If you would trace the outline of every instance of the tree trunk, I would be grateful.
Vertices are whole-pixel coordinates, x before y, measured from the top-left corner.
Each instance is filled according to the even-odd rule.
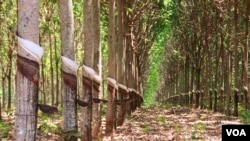
[[[118,53],[117,62],[118,67],[117,68],[117,78],[119,83],[125,85],[126,81],[125,80],[126,77],[125,73],[126,55],[126,48],[124,45],[124,24],[123,20],[124,12],[124,3],[122,0],[118,0],[117,2],[118,18],[117,39],[117,48],[118,46],[117,53]],[[117,108],[117,126],[121,126],[123,123],[125,118],[126,112],[125,108],[127,103],[121,102],[121,105],[118,105]],[[118,87],[118,100],[123,101],[126,97],[127,93],[123,90],[121,90],[125,88]]]
[[[226,115],[230,116],[228,115],[230,115],[230,111],[231,95],[231,48],[230,50],[231,42],[231,37],[228,37],[227,46],[227,54],[225,60],[226,58],[225,66],[226,68],[225,73],[226,77],[225,82],[226,100]],[[227,28],[229,34],[231,34],[230,23],[228,23],[228,28],[227,26],[228,30]],[[229,10],[231,10],[230,8]]]
[[[239,93],[238,95],[239,91],[237,88],[235,88],[234,93],[234,116],[238,116],[238,107],[239,97]]]
[[[56,83],[55,85],[56,89],[55,87],[56,91],[55,89],[56,95],[56,99],[55,97],[56,101],[55,105],[58,106],[59,104],[59,94],[60,96],[59,92],[60,94],[59,89],[60,85],[59,78],[59,62],[57,50],[56,48],[54,51],[55,62],[55,66],[56,76],[55,75],[56,79]],[[58,47],[57,46],[57,36],[58,35],[54,34],[54,48]]]
[[[41,66],[41,73],[42,77],[41,75],[42,79],[41,81],[43,82],[41,87],[40,88],[42,87],[42,91],[44,92],[45,90],[45,83],[44,82],[46,81],[45,74],[45,68],[44,61],[42,61]],[[46,102],[46,93],[43,93],[42,94],[42,103],[45,104]]]
[[[23,141],[35,141],[36,139],[37,116],[38,92],[39,69],[39,65],[33,58],[31,59],[27,58],[27,56],[22,56],[18,53],[20,53],[20,46],[18,46],[17,70],[16,79],[17,77],[16,88],[16,97],[15,101],[16,107],[15,114],[16,112],[15,121],[14,140]],[[39,0],[18,0],[18,35],[23,38],[31,41],[37,44],[39,43]],[[30,70],[28,74],[24,74],[25,70],[23,69]]]
[[[189,67],[190,69],[189,65],[190,67],[189,61],[190,63],[189,58],[190,58],[189,55],[186,55],[185,68],[184,72],[185,74],[184,73],[185,85],[184,83],[185,87],[185,94],[188,94],[189,92],[189,81],[190,83],[189,78],[190,71]],[[187,102],[188,106],[190,106],[189,103],[188,104]]]
[[[200,88],[200,84],[201,70],[199,67],[197,70],[196,68],[196,80],[197,92],[195,96],[196,103],[195,104],[195,108],[199,108],[199,105],[200,101],[199,103],[200,99],[200,93],[201,95],[200,91],[201,93]]]
[[[248,56],[249,44],[248,46],[249,42],[249,20],[250,8],[250,4],[249,0],[245,3],[247,4],[246,12],[245,17],[246,15],[245,22],[245,41],[242,53],[243,55],[242,65],[243,69],[243,79],[244,95],[244,105],[245,109],[248,109],[248,105],[250,100],[248,85]]]
[[[238,49],[239,47],[239,42],[237,38],[237,36],[239,32],[239,22],[238,13],[239,9],[238,11],[238,6],[239,0],[234,0],[234,28],[235,32],[234,34],[235,36],[233,42],[234,40],[234,68],[233,68],[235,73],[234,74],[234,78],[235,82],[234,87],[235,87],[234,92],[234,116],[238,116],[238,110],[239,94],[239,84],[240,80],[239,73],[240,72],[239,67],[239,59],[240,61],[239,56],[240,56],[239,53]]]
[[[49,42],[50,56],[50,78],[51,76],[50,81],[50,87],[51,101],[51,105],[54,105],[55,103],[54,87],[54,76],[53,69],[54,71],[53,64],[53,56],[52,41],[52,34],[49,34]]]
[[[64,80],[63,87],[63,109],[64,107],[63,115],[63,130],[66,132],[77,132],[77,107],[76,103],[77,95],[77,85],[76,72],[72,71],[65,63],[62,63],[62,79]],[[63,56],[67,57],[73,61],[75,60],[74,45],[74,26],[73,13],[72,0],[60,0],[60,9],[61,29],[62,53]],[[69,140],[75,141],[78,139],[76,138],[72,138]]]
[[[219,105],[220,111],[222,114],[225,108],[224,105],[225,107],[224,102],[225,102],[224,99],[224,91],[225,87],[224,89],[225,83],[224,85],[225,81],[225,73],[224,75],[225,69],[225,56],[226,58],[225,54],[224,39],[224,35],[222,30],[218,31],[220,32],[220,44],[221,50],[220,48],[221,53],[221,57],[222,59],[220,69],[221,67],[221,71],[222,69],[220,76],[221,74],[221,82],[220,80],[221,86],[220,92]]]
[[[191,71],[191,83],[190,81],[191,85],[190,83],[191,87],[192,93],[190,97],[190,107],[193,107],[194,101],[195,100],[193,100],[195,95],[194,94],[195,90],[194,92],[194,78],[195,78],[194,74],[195,70],[194,66],[192,66]]]
[[[5,108],[5,104],[6,106],[5,101],[6,97],[5,99],[6,95],[5,97],[6,93],[6,77],[4,76],[2,76],[2,104],[3,106],[1,107]],[[4,68],[1,70],[4,71]],[[4,74],[3,72],[2,75]]]
[[[109,15],[108,34],[108,77],[115,80],[116,78],[116,51],[115,44],[116,39],[115,32],[115,0],[110,0],[109,3]],[[107,105],[106,124],[106,134],[110,134],[113,132],[114,126],[114,105],[115,91],[117,90],[114,90],[116,86],[114,86],[110,92],[108,89],[108,101],[109,101]],[[108,84],[108,85],[112,86],[109,84]]]
[[[2,111],[1,100],[0,101],[0,121],[2,121]]]
[[[3,74],[4,74],[3,71],[4,71],[4,66],[1,66],[1,71],[2,71],[2,74],[1,74],[2,78],[1,78],[1,88],[2,88],[2,91],[1,91],[2,92],[2,95],[0,96],[0,121],[2,120],[2,97],[4,93],[4,77],[3,77]],[[2,58],[0,62],[2,64],[4,63],[2,62]],[[0,46],[2,46],[2,43],[0,42]],[[0,22],[1,23],[1,22]],[[0,25],[1,25],[1,24]]]
[[[12,42],[9,43],[8,56],[9,60],[8,69],[8,76],[7,74],[8,82],[8,101],[7,108],[10,109],[11,109],[11,104],[12,88],[11,78],[12,72],[14,70],[12,70],[13,54],[13,49],[12,51],[11,47],[13,43],[13,39]],[[11,36],[11,32],[10,34],[9,32],[8,37],[11,41],[11,38],[14,38]]]
[[[230,113],[230,105],[231,101],[230,103],[231,99],[231,58],[230,60],[231,56],[231,51],[228,50],[227,58],[225,59],[227,59],[226,62],[226,73],[225,71],[226,75],[225,85],[226,93],[226,115],[228,115],[229,117]]]
[[[84,25],[83,29],[84,35],[84,64],[89,67],[92,68],[93,68],[94,60],[94,46],[93,40],[94,36],[93,25],[93,1],[91,0],[85,0],[84,3],[84,13],[83,11],[84,21],[83,19]],[[89,87],[88,87],[83,83],[83,99],[88,103],[87,107],[83,107],[82,110],[82,120],[83,118],[82,125],[82,132],[83,136],[82,137],[82,141],[88,141],[92,140],[92,135],[91,137],[92,129],[91,125],[92,115],[92,80],[90,83],[90,80],[89,82],[90,78],[88,78],[89,83]],[[84,77],[90,77],[86,73],[84,70],[83,73],[83,81],[86,79]]]
[[[217,101],[218,103],[218,89],[219,69],[220,52],[218,41],[219,41],[219,40],[218,36],[216,36],[215,39],[215,50],[216,54],[215,52],[216,57],[215,66],[215,80],[214,84],[215,82],[214,87],[214,112],[217,112],[218,108]],[[216,12],[215,24],[216,26],[215,30],[218,35],[219,18],[218,20],[219,16],[218,18],[219,14],[219,12]]]
[[[101,53],[100,36],[100,0],[97,0],[93,1],[93,27],[94,33],[93,37],[94,49],[94,69],[99,77],[103,76],[102,75]],[[93,103],[93,123],[92,136],[99,136],[99,135],[101,131],[101,103]],[[99,84],[97,90],[98,88],[97,92],[95,89],[93,92],[93,98],[102,99],[102,95],[101,86],[103,85]]]
[[[9,69],[8,74],[8,78],[7,76],[8,80],[8,101],[7,108],[10,109],[11,109],[11,102],[12,88],[12,83],[10,82],[12,82],[11,78],[12,66],[12,59],[10,59]]]

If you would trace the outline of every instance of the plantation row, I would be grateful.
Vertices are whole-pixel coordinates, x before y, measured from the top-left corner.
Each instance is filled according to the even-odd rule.
[[[204,109],[204,108],[218,112],[225,113],[226,111],[225,107],[226,103],[226,95],[224,89],[221,88],[220,90],[215,89],[211,89],[209,90],[209,94],[206,96],[203,90],[199,91],[200,90],[189,92],[191,93],[184,93],[173,95],[167,98],[167,102],[171,103],[175,105],[185,106],[199,108]],[[247,95],[248,91],[246,88],[241,94],[238,89],[234,89],[234,94],[230,95],[230,99],[229,103],[230,107],[230,114],[228,115],[238,116],[239,114],[239,106],[243,107],[246,111],[248,107],[247,102]]]
[[[69,92],[69,95],[65,95],[63,101],[66,101],[63,106],[64,108],[64,126],[72,126],[72,124],[68,124],[69,121],[75,123],[73,130],[70,130],[70,133],[77,132],[77,107],[76,103],[82,107],[86,107],[87,113],[83,110],[83,115],[88,115],[89,119],[87,122],[87,128],[85,125],[88,135],[87,134],[88,139],[92,139],[92,123],[94,123],[92,116],[92,102],[97,104],[101,102],[110,104],[108,110],[112,110],[108,114],[113,113],[107,118],[106,129],[106,133],[112,133],[113,128],[114,128],[118,125],[122,125],[123,122],[127,114],[131,114],[138,107],[142,104],[143,100],[142,96],[136,90],[132,88],[128,88],[124,85],[116,82],[118,81],[109,77],[107,79],[107,90],[112,99],[107,100],[101,99],[97,97],[93,97],[93,93],[99,93],[102,79],[95,70],[90,67],[83,65],[83,74],[82,81],[85,98],[82,100],[78,99],[76,94],[77,90],[77,74],[78,66],[76,62],[67,57],[61,56],[63,65],[62,71],[62,75],[65,86],[65,91]],[[37,72],[39,71],[39,65],[44,52],[42,48],[38,45],[28,40],[22,38],[17,35],[18,41],[17,72],[19,76],[23,79],[19,82],[23,83],[16,89],[22,92],[21,86],[27,83],[34,86],[36,90],[39,89],[38,82]],[[23,129],[17,125],[22,123],[23,118],[27,118],[28,117],[34,120],[37,120],[37,114],[36,110],[28,113],[30,106],[39,107],[41,111],[48,114],[52,114],[58,111],[56,107],[43,104],[38,104],[36,100],[28,100],[27,105],[23,104],[21,106],[20,101],[26,101],[25,97],[17,97],[16,118],[16,124],[15,126],[16,136],[22,135]],[[116,109],[119,104],[121,111],[119,111],[121,115],[119,121],[120,122],[116,121],[118,113]],[[98,129],[95,134],[100,134]],[[73,114],[72,112],[69,108],[73,109]],[[74,140],[78,138],[73,136]],[[111,122],[108,120],[115,120]],[[36,130],[35,128],[32,130]],[[22,95],[23,93],[19,94]],[[71,101],[73,102],[66,102]]]
[[[243,1],[239,0],[228,1],[208,0],[197,1],[191,0],[173,1],[173,5],[176,8],[171,16],[172,28],[171,27],[172,35],[166,45],[165,50],[160,68],[160,74],[161,76],[156,99],[163,102],[167,100],[174,101],[180,99],[178,103],[185,103],[191,106],[195,105],[195,108],[208,108],[225,113],[227,115],[237,115],[237,107],[243,107],[244,112],[249,112],[250,95],[249,91],[250,69],[249,53],[250,19],[250,0]],[[189,99],[184,102],[184,98]]]

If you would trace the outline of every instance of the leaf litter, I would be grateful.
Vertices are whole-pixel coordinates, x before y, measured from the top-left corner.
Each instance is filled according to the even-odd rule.
[[[97,139],[99,141],[103,140],[104,141],[191,141],[195,140],[200,141],[221,141],[221,129],[223,124],[243,124],[239,118],[230,116],[226,116],[220,113],[214,112],[207,110],[193,109],[185,107],[174,107],[168,108],[160,106],[143,106],[137,109],[124,123],[123,125],[118,127],[111,136],[103,136]],[[42,129],[43,125],[47,127],[44,129],[49,129],[49,131],[40,133],[40,131],[38,128],[38,133],[37,140],[42,141],[58,141],[62,140],[60,133],[54,132],[54,127],[60,127],[62,123],[61,115],[55,115],[54,119],[49,118],[47,119],[43,119],[39,118],[38,126]],[[105,132],[105,116],[103,116],[102,123],[102,131]],[[10,121],[13,126],[14,117],[11,116],[11,118],[7,118],[3,121]],[[9,131],[9,136],[13,135],[13,130]],[[7,139],[1,139],[8,141],[12,139],[8,137]]]
[[[239,118],[235,117],[228,116],[215,112],[210,111],[208,110],[192,109],[185,107],[179,107],[165,108],[160,106],[152,107],[145,107],[145,106],[135,111],[131,116],[131,119],[128,119],[122,126],[118,127],[112,136],[102,138],[105,141],[159,141],[187,141],[191,140],[208,141],[221,141],[221,129],[223,124],[242,124]]]

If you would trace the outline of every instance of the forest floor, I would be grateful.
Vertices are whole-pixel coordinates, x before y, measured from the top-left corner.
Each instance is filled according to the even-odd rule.
[[[203,141],[221,141],[221,129],[223,124],[241,124],[241,119],[234,117],[229,117],[222,114],[206,110],[192,109],[185,107],[175,107],[167,108],[160,106],[152,106],[148,107],[144,106],[134,112],[125,122],[123,126],[117,127],[112,136],[105,136],[97,140],[99,141],[103,140],[104,141],[188,141],[192,140]],[[41,115],[37,118],[39,119],[38,126],[38,132],[37,141],[60,141],[62,137],[61,128],[62,120],[59,114],[52,117]],[[11,134],[13,133],[14,117],[9,115],[0,125],[0,141],[7,141],[11,140]],[[3,127],[9,125],[13,127],[8,133],[8,138],[1,138],[3,135]],[[103,118],[103,123],[105,123],[105,119]]]
[[[165,109],[161,107],[142,107],[135,112],[129,120],[127,120],[123,126],[117,128],[115,132],[112,137],[106,137],[102,139],[105,141],[111,140],[116,141],[188,141],[192,140],[205,141],[221,141],[221,130],[223,124],[241,124],[241,120],[235,117],[229,117],[219,113],[215,113],[207,110],[192,109],[184,107],[174,107]]]

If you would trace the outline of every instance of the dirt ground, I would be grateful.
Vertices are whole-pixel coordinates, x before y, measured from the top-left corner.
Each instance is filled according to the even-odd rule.
[[[234,117],[228,117],[219,113],[215,113],[210,111],[204,110],[191,109],[184,107],[175,107],[166,109],[161,107],[143,107],[135,112],[129,120],[127,120],[123,126],[117,128],[115,132],[112,137],[104,137],[103,140],[106,141],[112,140],[115,141],[188,141],[192,140],[207,141],[221,141],[221,129],[223,124],[241,124],[241,122],[238,118]]]
[[[95,140],[100,141],[190,141],[194,140],[201,141],[221,141],[221,129],[223,124],[241,124],[241,120],[235,117],[229,117],[219,113],[215,113],[211,111],[206,110],[192,109],[184,107],[174,107],[168,108],[160,106],[153,106],[149,107],[143,106],[135,111],[125,122],[123,126],[117,127],[114,133],[110,136],[104,136]],[[58,141],[62,140],[62,134],[57,132],[61,130],[62,119],[60,113],[51,118],[44,116],[39,116],[37,141]],[[9,132],[9,137],[0,139],[0,141],[10,141],[13,130]],[[14,115],[7,119],[14,126]],[[105,118],[102,119],[103,124],[103,128],[105,128]]]

